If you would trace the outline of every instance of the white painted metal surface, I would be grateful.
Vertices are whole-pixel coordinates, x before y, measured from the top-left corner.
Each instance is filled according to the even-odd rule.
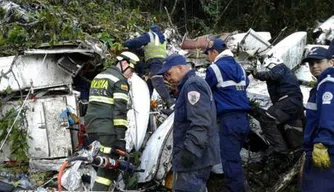
[[[150,96],[148,87],[146,82],[137,75],[133,73],[133,76],[128,80],[130,87],[130,95],[131,109],[127,112],[128,120],[128,128],[126,134],[126,138],[127,144],[126,148],[129,153],[134,147],[136,151],[139,151],[143,143],[146,133],[148,126],[150,107]]]
[[[50,159],[55,158],[66,157],[72,153],[72,147],[70,131],[61,125],[61,120],[59,116],[64,109],[68,106],[68,102],[75,100],[74,95],[59,95],[57,96],[47,97],[34,100],[28,100],[26,104],[26,112],[25,114],[27,122],[27,127],[22,127],[27,129],[28,134],[33,138],[28,140],[29,147],[28,156],[31,159]],[[18,102],[7,102],[5,106],[2,109],[2,113],[12,108],[17,106]],[[74,105],[74,109],[76,110],[76,106]],[[9,153],[5,156],[9,157]]]
[[[167,142],[168,136],[168,135],[172,134],[172,128],[174,117],[174,113],[172,113],[159,127],[152,135],[148,141],[142,154],[141,161],[141,163],[138,169],[143,169],[146,171],[142,172],[138,172],[138,182],[141,183],[147,182],[152,180],[156,175],[158,170],[157,169],[160,164],[164,162],[166,163],[170,163],[170,157],[168,156],[162,155],[162,153],[166,143],[169,143],[170,141]]]
[[[45,55],[46,54],[59,54],[64,53],[62,54],[77,53],[86,54],[92,56],[92,55],[94,52],[94,50],[90,49],[72,48],[55,48],[51,49],[30,49],[23,52],[27,55],[34,54],[34,55],[39,54]]]
[[[241,47],[249,52],[257,52],[259,56],[263,55],[269,51],[272,45],[268,42],[271,38],[270,32],[256,32],[252,29],[249,29],[249,30],[244,36],[240,42],[240,45]]]
[[[60,115],[62,110],[66,109],[67,105],[67,96],[56,96],[52,97],[34,100],[30,101],[27,105],[28,109],[26,116],[29,123],[28,128],[28,133],[32,136],[33,140],[29,140],[29,154],[30,158],[37,159],[62,157],[66,157],[72,153],[72,147],[70,131],[66,127],[62,126],[62,119],[60,119]]]
[[[312,75],[310,71],[309,66],[308,64],[303,64],[305,65],[300,65],[296,71],[295,70],[295,74],[298,80],[306,83],[309,83],[313,81],[316,81],[316,78]]]
[[[234,52],[236,52],[238,48],[239,44],[243,49],[247,50],[251,50],[258,49],[263,50],[267,48],[267,47],[271,45],[268,41],[272,38],[270,32],[256,32],[252,29],[250,28],[248,32],[244,33],[240,33],[236,34],[229,38],[228,39],[226,43],[228,48]]]
[[[303,31],[304,32],[296,32],[286,37],[277,44],[269,51],[268,50],[267,55],[269,55],[273,54],[277,57],[280,57],[289,68],[292,69],[301,63],[304,49],[305,45],[306,47],[307,33]]]
[[[172,158],[173,142],[173,132],[171,128],[170,130],[169,130],[164,143],[162,144],[163,146],[162,150],[161,155],[159,155],[157,174],[156,173],[155,179],[158,181],[162,181],[165,177],[171,168],[172,166],[171,162]]]
[[[56,65],[55,55],[33,55],[29,56],[19,56],[12,68],[13,73],[10,73],[7,75],[8,79],[3,77],[1,78],[0,85],[0,93],[7,89],[9,85],[13,91],[19,91],[19,87],[22,89],[26,89],[31,87],[31,85],[36,89],[46,88],[72,84],[72,77],[65,72]],[[0,57],[0,71],[5,73],[9,70],[15,56],[8,57]],[[15,76],[14,78],[13,72]],[[17,81],[15,79],[16,76]]]
[[[327,39],[327,41],[332,41],[334,37],[334,16],[329,17],[327,20],[316,27],[313,31],[313,33],[320,32],[321,32],[320,36],[316,38],[316,43],[321,44],[325,44]]]

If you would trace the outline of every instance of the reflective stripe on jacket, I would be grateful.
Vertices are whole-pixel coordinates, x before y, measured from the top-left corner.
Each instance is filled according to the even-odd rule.
[[[90,89],[89,102],[87,112],[85,116],[85,122],[87,126],[87,133],[104,133],[115,134],[115,130],[112,129],[115,127],[126,128],[127,122],[127,104],[129,100],[128,94],[129,86],[126,80],[117,67],[113,66],[104,71],[100,73],[92,80]]]
[[[144,48],[145,61],[147,62],[149,60],[155,58],[165,58],[166,56],[166,42],[162,43],[160,42],[159,37],[156,33],[150,32],[148,32],[149,38],[150,36],[150,41]]]
[[[334,92],[334,68],[331,67],[322,72],[318,79],[318,82],[312,90],[311,90],[308,102],[305,107],[306,107],[306,116],[307,122],[304,131],[304,147],[306,152],[311,152],[313,147],[313,143],[322,143],[330,147],[329,148],[330,153],[334,154],[334,117],[334,102],[333,98]]]
[[[216,105],[217,111],[217,115],[219,116],[226,112],[241,111],[246,111],[250,110],[250,108],[246,92],[246,89],[249,83],[249,79],[246,75],[245,71],[240,64],[236,62],[231,51],[229,50],[225,50],[218,55],[213,64],[210,65],[207,70],[205,79],[211,88],[213,93]]]

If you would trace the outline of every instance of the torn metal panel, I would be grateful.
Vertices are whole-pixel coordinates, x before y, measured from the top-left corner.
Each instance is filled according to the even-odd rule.
[[[85,55],[90,57],[93,58],[97,55],[100,59],[104,59],[108,53],[108,48],[103,43],[96,39],[88,39],[84,40],[78,40],[74,42],[70,41],[63,41],[51,46],[50,44],[46,43],[42,45],[37,49],[32,49],[26,50],[24,51],[25,55],[38,54],[62,54],[60,55],[69,54],[73,54],[75,53]]]
[[[28,132],[33,139],[28,141],[29,147],[29,158],[37,158],[41,159],[46,158],[67,157],[72,151],[72,147],[70,131],[63,126],[62,121],[59,116],[63,109],[67,108],[67,101],[66,96],[57,96],[55,97],[39,99],[33,102],[29,102],[27,105],[28,109],[26,116],[29,123],[28,128]]]
[[[75,95],[57,95],[42,98],[35,100],[27,100],[25,117],[27,122],[25,126],[26,126],[28,134],[33,138],[28,140],[29,149],[28,152],[28,157],[35,159],[50,159],[55,158],[66,157],[72,153],[72,144],[70,130],[67,129],[67,124],[62,123],[69,120],[60,119],[61,112],[68,107],[68,103],[73,106],[73,101],[75,101]],[[3,113],[8,110],[14,107],[18,106],[18,100],[13,102],[8,102],[4,105],[2,109]],[[6,155],[2,155],[2,157],[9,157],[9,153]],[[74,105],[74,109],[76,112],[76,105]]]
[[[300,65],[298,69],[295,72],[295,74],[298,80],[303,82],[304,83],[309,83],[313,81],[314,83],[316,80],[316,79],[311,73],[309,67],[309,65],[305,64],[304,65]]]
[[[269,51],[268,50],[267,55],[269,55],[273,54],[277,57],[281,58],[284,61],[285,65],[292,69],[294,68],[301,63],[303,54],[304,48],[306,45],[307,37],[307,33],[303,31],[301,32],[296,32],[286,37],[277,44]]]
[[[15,56],[5,57],[0,57],[0,71],[5,73],[11,69],[12,71],[5,76],[1,78],[0,87],[0,93],[6,90],[9,85],[13,91],[19,91],[21,87],[21,89],[29,89],[32,85],[36,89],[40,89],[44,88],[53,87],[72,84],[72,77],[65,72],[57,66],[55,62],[56,60],[55,55],[29,55],[25,56],[18,56],[16,61],[13,62]]]
[[[51,49],[33,49],[25,50],[24,53],[26,55],[32,55],[43,54],[41,55],[50,54],[63,54],[68,53],[66,54],[73,53],[78,53],[85,54],[89,56],[94,56],[91,54],[94,54],[94,50],[90,49],[72,48],[55,48]]]
[[[172,134],[172,128],[174,116],[173,112],[159,127],[151,136],[146,144],[146,145],[141,157],[141,163],[138,169],[142,169],[146,171],[137,173],[138,179],[138,183],[144,183],[150,181],[155,178],[158,171],[164,171],[166,169],[160,169],[158,170],[158,166],[162,163],[166,163],[166,167],[168,167],[171,159],[170,156],[170,152],[166,151],[166,147],[165,144],[168,144],[172,141],[166,141],[172,139],[172,137],[168,137],[169,134]],[[161,173],[157,176],[161,175]],[[164,155],[161,154],[164,153]]]
[[[171,161],[172,161],[173,138],[172,129],[169,134],[166,137],[165,143],[163,145],[162,151],[160,156],[159,158],[159,162],[157,172],[155,178],[158,181],[162,181],[170,170],[171,170],[172,165]]]
[[[247,33],[240,33],[235,35],[226,42],[229,49],[237,53],[239,44],[240,46],[243,50],[241,51],[251,51],[256,52],[260,55],[264,55],[271,47],[272,45],[268,42],[271,38],[271,36],[270,32],[256,32],[252,29],[250,28]]]
[[[329,44],[329,42],[333,40],[334,36],[334,15],[333,15],[324,22],[317,26],[313,31],[313,35],[316,36],[316,40],[315,38],[317,44],[321,44],[326,45],[324,44]]]

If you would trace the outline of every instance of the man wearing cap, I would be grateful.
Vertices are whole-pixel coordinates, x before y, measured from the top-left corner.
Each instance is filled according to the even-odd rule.
[[[180,192],[202,192],[206,191],[206,183],[209,177],[213,165],[219,164],[219,157],[218,138],[216,122],[216,112],[212,93],[209,86],[205,81],[195,74],[186,63],[186,60],[182,55],[174,54],[167,57],[164,61],[164,65],[158,74],[163,74],[166,80],[172,84],[177,85],[179,94],[175,104],[175,109],[173,133],[173,141],[172,166],[174,174],[173,190]]]
[[[333,97],[334,91],[334,72],[332,56],[324,47],[313,47],[303,61],[304,62],[308,62],[311,73],[317,78],[317,82],[310,92],[310,94],[306,108],[306,116],[307,120],[304,132],[304,141],[305,161],[303,169],[302,186],[302,191],[306,192],[325,191],[334,191],[334,184],[333,180],[334,176],[334,105]]]
[[[292,150],[297,150],[301,151],[303,140],[303,123],[304,115],[303,96],[300,87],[300,85],[296,77],[288,67],[284,64],[283,60],[271,54],[264,59],[263,66],[269,70],[267,71],[257,72],[254,70],[252,71],[253,77],[262,81],[266,81],[268,91],[273,105],[266,110],[258,109],[259,117],[257,118],[259,121],[265,137],[271,145],[267,151],[266,155],[268,156],[273,152],[286,155]]]
[[[246,139],[250,129],[247,112],[251,110],[246,93],[246,88],[249,84],[249,80],[244,70],[240,64],[236,62],[231,51],[226,46],[223,40],[217,38],[211,41],[209,47],[204,52],[212,63],[207,69],[206,78],[205,78],[212,90],[217,110],[217,115],[219,119],[220,152],[221,156],[221,161],[224,173],[225,184],[229,191],[237,192],[242,191],[245,189],[243,168],[241,162],[240,151]]]
[[[171,108],[174,104],[174,99],[172,99],[168,90],[166,86],[163,81],[163,76],[156,74],[161,68],[163,59],[167,56],[166,49],[166,42],[165,38],[163,34],[160,30],[158,26],[153,24],[151,27],[149,32],[144,32],[141,36],[126,41],[123,46],[125,46],[132,50],[132,49],[141,52],[143,47],[144,57],[145,61],[149,69],[149,74],[153,86],[161,97],[163,101],[167,104],[168,108]],[[153,90],[151,90],[152,95]]]
[[[125,51],[116,57],[118,61],[117,66],[112,66],[100,73],[92,80],[90,88],[88,109],[84,118],[86,125],[86,131],[88,134],[88,142],[90,143],[97,139],[101,144],[100,155],[107,155],[113,158],[118,158],[118,156],[112,152],[116,149],[119,149],[125,151],[126,144],[125,140],[125,133],[127,129],[127,109],[129,86],[126,79],[129,78],[133,72],[134,66],[139,60],[137,56],[131,52]],[[99,168],[97,172],[97,176],[94,184],[93,191],[107,191],[114,180],[117,179],[119,172],[116,170],[111,170]]]

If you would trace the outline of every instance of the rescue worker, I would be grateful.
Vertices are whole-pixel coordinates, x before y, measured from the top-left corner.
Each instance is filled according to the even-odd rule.
[[[168,90],[163,80],[162,76],[156,73],[161,69],[163,60],[167,56],[166,49],[166,41],[164,35],[160,30],[158,26],[153,24],[150,28],[150,32],[145,32],[139,37],[128,40],[123,44],[130,49],[139,50],[143,47],[144,55],[144,59],[149,69],[149,76],[151,80],[153,86],[161,97],[164,102],[166,103],[168,108],[171,108],[174,104],[174,99],[172,99]],[[150,90],[151,94],[152,94],[153,90]]]
[[[266,81],[267,87],[272,104],[267,110],[259,109],[259,121],[265,137],[271,145],[266,153],[269,155],[273,152],[275,152],[286,155],[293,150],[301,151],[303,142],[303,124],[302,120],[304,116],[303,96],[300,87],[300,85],[296,77],[288,67],[284,64],[283,60],[272,55],[266,57],[262,65],[269,70],[267,71],[257,72],[255,68],[252,72],[253,77],[262,81]]]
[[[304,143],[305,159],[302,177],[302,192],[334,191],[334,184],[333,180],[334,176],[334,116],[334,103],[333,99],[334,89],[334,74],[333,59],[331,59],[331,55],[324,47],[313,47],[303,61],[304,62],[308,62],[311,73],[317,78],[317,82],[311,90],[306,108],[306,124],[304,132]]]
[[[174,54],[166,57],[162,68],[157,74],[164,74],[165,79],[170,83],[177,86],[179,93],[175,105],[175,111],[173,133],[173,143],[172,164],[174,176],[173,189],[178,192],[206,192],[206,183],[210,175],[212,166],[219,163],[219,157],[218,138],[216,122],[216,112],[212,93],[207,83],[201,78],[186,64],[186,60],[182,55]]]
[[[126,147],[125,137],[125,133],[127,129],[127,109],[129,86],[126,79],[129,78],[133,72],[135,64],[139,61],[139,58],[133,53],[126,51],[117,56],[116,58],[118,62],[116,66],[112,66],[100,73],[92,80],[90,88],[88,108],[85,116],[86,130],[88,134],[88,142],[90,143],[97,140],[101,143],[100,155],[108,155],[112,158],[118,158],[119,156],[113,153],[114,149],[119,149],[125,151]],[[98,168],[97,172],[97,176],[94,184],[93,191],[107,191],[113,182],[119,176],[119,171],[101,168]]]
[[[204,52],[212,64],[207,69],[205,80],[206,80],[212,90],[217,110],[217,115],[219,119],[220,152],[222,165],[224,173],[225,183],[228,190],[234,192],[239,192],[243,191],[247,188],[244,176],[240,154],[241,149],[245,141],[250,130],[249,124],[248,113],[251,109],[246,94],[246,89],[249,83],[249,79],[246,75],[245,71],[240,64],[236,62],[231,51],[227,47],[223,40],[217,38],[210,42],[210,45]]]

